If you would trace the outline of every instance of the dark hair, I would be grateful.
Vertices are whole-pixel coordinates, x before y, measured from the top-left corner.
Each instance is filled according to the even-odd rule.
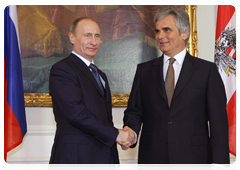
[[[175,23],[177,28],[178,28],[180,34],[184,32],[189,32],[188,37],[185,41],[185,43],[186,47],[190,36],[190,27],[189,16],[186,11],[182,8],[172,7],[174,6],[169,7],[169,6],[167,7],[162,9],[155,15],[154,20],[156,26],[157,21],[162,19],[169,15],[175,16],[174,17]]]

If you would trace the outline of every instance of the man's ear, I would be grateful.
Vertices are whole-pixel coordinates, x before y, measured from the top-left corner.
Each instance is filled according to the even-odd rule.
[[[188,38],[189,32],[183,32],[182,35],[183,40],[186,40]]]
[[[74,44],[75,40],[75,35],[71,32],[69,32],[69,39],[72,44]]]

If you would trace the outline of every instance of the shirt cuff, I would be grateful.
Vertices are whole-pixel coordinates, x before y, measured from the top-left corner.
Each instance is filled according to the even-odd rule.
[[[135,139],[136,139],[134,144],[138,143],[137,142],[137,136],[136,132],[134,132],[135,134]]]

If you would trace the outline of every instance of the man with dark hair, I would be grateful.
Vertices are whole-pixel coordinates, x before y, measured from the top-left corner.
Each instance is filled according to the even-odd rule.
[[[53,65],[50,74],[49,87],[50,95],[52,96],[53,110],[57,127],[54,142],[52,149],[50,161],[51,164],[98,164],[119,163],[119,159],[116,144],[116,142],[127,144],[131,141],[131,136],[128,131],[117,129],[113,126],[112,116],[111,93],[106,75],[93,64],[93,59],[97,52],[101,43],[100,34],[100,29],[97,23],[91,18],[83,17],[74,21],[70,29],[69,38],[73,46],[73,51],[68,57]]]
[[[138,65],[133,84],[129,99],[128,106],[124,113],[124,129],[133,130],[139,137],[139,132],[142,126],[141,136],[140,137],[138,163],[145,164],[205,164],[210,163],[229,164],[228,123],[226,109],[226,96],[224,86],[215,64],[192,56],[186,51],[186,47],[190,32],[190,27],[188,14],[180,8],[168,8],[162,10],[155,16],[156,32],[155,38],[163,55],[157,59],[144,63]],[[123,150],[129,147],[122,146]],[[132,147],[136,147],[136,143]]]

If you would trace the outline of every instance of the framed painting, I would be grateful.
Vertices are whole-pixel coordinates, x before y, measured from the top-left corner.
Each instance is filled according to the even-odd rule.
[[[108,77],[112,95],[112,107],[126,107],[128,100],[137,64],[159,57],[161,54],[156,41],[154,32],[155,26],[153,18],[157,11],[165,7],[161,5],[35,5],[20,5],[18,8],[18,18],[23,78],[25,105],[27,107],[52,107],[51,97],[48,93],[48,84],[50,70],[53,64],[62,59],[70,54],[72,50],[72,46],[68,38],[69,29],[71,24],[76,18],[86,16],[93,18],[100,26],[102,43],[97,54],[94,58],[94,62]],[[197,57],[197,48],[196,5],[177,6],[185,9],[189,15],[191,27],[191,33],[187,49],[191,55]]]

